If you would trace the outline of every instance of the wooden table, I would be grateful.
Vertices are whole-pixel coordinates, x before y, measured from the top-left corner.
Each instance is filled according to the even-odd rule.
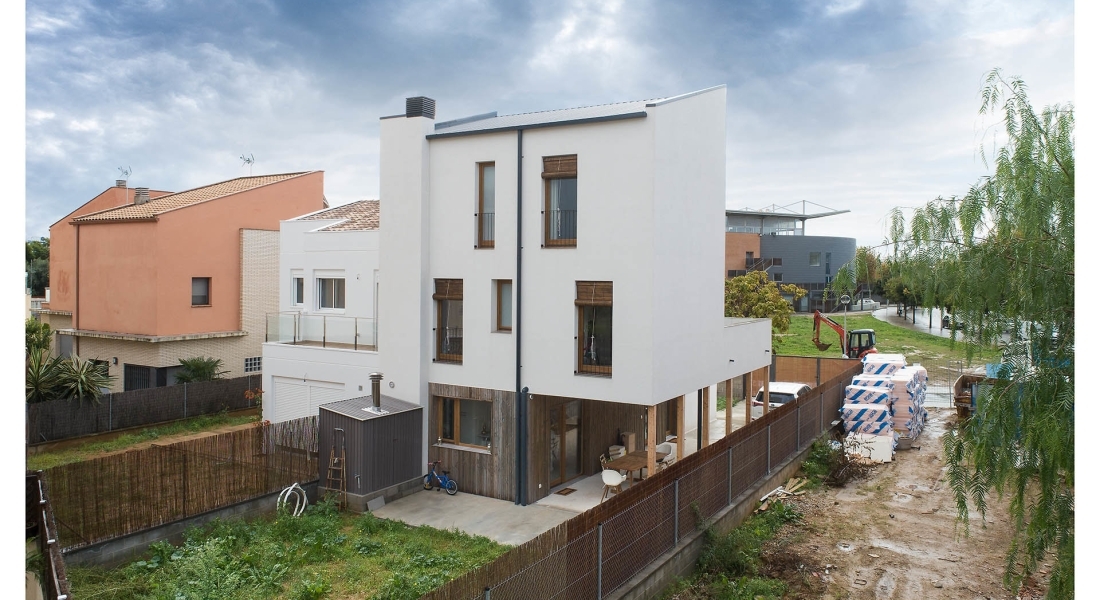
[[[648,453],[644,451],[631,452],[624,456],[607,462],[604,468],[612,470],[625,470],[629,472],[630,484],[633,485],[634,479],[634,471],[639,471],[639,481],[641,478],[641,470],[648,467]],[[662,452],[655,452],[657,462],[663,460],[669,454]]]

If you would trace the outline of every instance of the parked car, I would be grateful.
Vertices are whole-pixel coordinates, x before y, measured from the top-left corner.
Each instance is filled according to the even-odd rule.
[[[787,403],[803,397],[810,392],[811,388],[808,384],[793,382],[769,382],[769,411],[776,409]],[[752,413],[754,419],[763,416],[763,406],[764,390],[762,386],[752,401]]]
[[[965,324],[962,320],[958,319],[953,315],[948,313],[944,313],[941,319],[941,328],[950,329],[965,330]]]

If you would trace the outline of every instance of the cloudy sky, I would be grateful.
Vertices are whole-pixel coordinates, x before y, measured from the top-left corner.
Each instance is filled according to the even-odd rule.
[[[994,119],[978,115],[982,75],[996,66],[1027,81],[1034,105],[1074,101],[1074,7],[1072,1],[868,0],[722,2],[583,1],[512,3],[465,0],[374,2],[218,2],[26,0],[26,237],[48,236],[48,226],[113,183],[121,166],[132,169],[131,185],[176,191],[249,174],[239,156],[254,155],[254,173],[324,169],[326,195],[333,205],[378,196],[378,118],[403,111],[405,96],[425,95],[436,99],[439,121],[494,110],[504,114],[668,96],[720,84],[728,85],[726,205],[730,208],[780,206],[803,201],[852,213],[809,222],[809,234],[853,236],[864,246],[883,241],[886,213],[893,206],[916,206],[940,195],[961,194],[986,171],[976,148],[996,141]]]

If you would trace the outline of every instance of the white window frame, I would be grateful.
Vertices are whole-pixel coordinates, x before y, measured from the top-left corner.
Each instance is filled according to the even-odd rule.
[[[290,306],[295,307],[304,307],[306,304],[306,297],[305,274],[299,270],[295,270],[291,272],[290,280],[291,284],[290,295]],[[301,280],[301,297],[297,297],[297,283]]]
[[[342,276],[321,276],[319,275],[315,277],[314,291],[316,295],[315,304],[317,312],[343,313],[346,309],[347,303],[347,290],[346,279]],[[342,282],[341,287],[342,295],[341,302],[342,306],[336,307],[335,296],[335,288],[333,293],[334,307],[322,307],[323,298],[322,287],[324,281],[337,281]]]

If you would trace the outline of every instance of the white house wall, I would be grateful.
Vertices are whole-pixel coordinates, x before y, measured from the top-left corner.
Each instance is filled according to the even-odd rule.
[[[264,377],[263,419],[275,422],[316,415],[315,407],[279,397],[279,383],[326,388],[339,388],[339,392],[326,401],[333,401],[365,396],[371,393],[369,374],[380,370],[382,364],[378,352],[371,352],[271,343],[265,343],[263,347]]]

